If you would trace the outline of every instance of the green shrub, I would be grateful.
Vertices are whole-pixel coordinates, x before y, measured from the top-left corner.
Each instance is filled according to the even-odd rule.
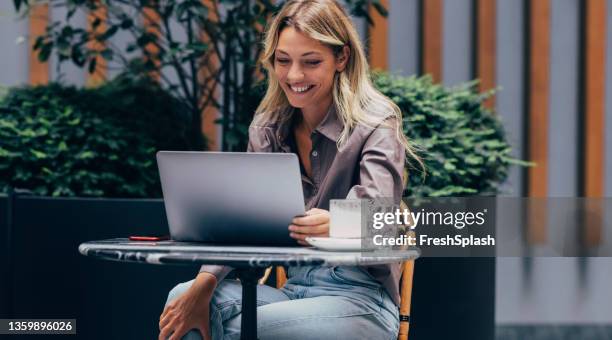
[[[154,85],[124,78],[120,78],[96,89],[78,89],[57,84],[33,88],[29,87],[12,89],[0,103],[0,190],[6,191],[9,186],[28,189],[39,195],[64,196],[146,197],[159,197],[161,193],[155,158],[156,150],[180,150],[191,149],[188,137],[189,120],[187,112],[176,99]],[[409,139],[421,148],[420,154],[427,168],[424,180],[420,171],[411,171],[405,196],[435,196],[488,195],[498,193],[499,185],[505,180],[510,164],[529,165],[510,156],[511,148],[506,140],[502,125],[498,118],[481,104],[492,93],[478,94],[475,81],[452,89],[433,84],[429,77],[409,78],[378,73],[373,76],[377,88],[399,105],[404,113],[404,130]]]
[[[421,149],[420,155],[425,164],[426,172],[424,179],[420,171],[410,171],[409,180],[404,196],[429,197],[451,196],[492,195],[498,193],[500,184],[507,178],[508,170],[511,164],[528,165],[530,164],[510,157],[511,148],[506,139],[503,127],[497,116],[483,106],[483,101],[491,96],[493,92],[479,94],[477,90],[477,82],[470,82],[451,89],[432,83],[431,78],[426,76],[422,78],[393,76],[385,73],[375,73],[374,80],[376,87],[395,102],[404,112],[403,126],[405,135]]]
[[[171,96],[153,84],[133,81],[120,78],[95,89],[79,89],[56,84],[46,86],[14,88],[10,90],[0,102],[0,191],[6,191],[10,187],[27,189],[38,195],[62,196],[161,197],[161,192],[154,152],[161,149],[189,149],[187,135],[188,123],[184,108]]]

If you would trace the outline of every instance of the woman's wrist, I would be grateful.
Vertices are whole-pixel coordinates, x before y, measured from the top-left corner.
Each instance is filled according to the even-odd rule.
[[[217,279],[215,275],[211,273],[205,272],[200,272],[196,277],[192,286],[198,293],[203,293],[206,295],[211,295],[217,285]]]

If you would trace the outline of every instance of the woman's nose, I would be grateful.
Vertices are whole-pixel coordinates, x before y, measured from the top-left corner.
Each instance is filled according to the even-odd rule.
[[[304,74],[300,67],[298,63],[293,63],[293,65],[291,66],[287,75],[287,79],[290,83],[297,82],[303,79],[304,78]]]

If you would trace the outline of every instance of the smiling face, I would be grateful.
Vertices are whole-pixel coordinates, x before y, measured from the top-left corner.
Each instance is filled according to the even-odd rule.
[[[335,72],[342,71],[346,63],[345,57],[336,58],[331,48],[307,36],[291,27],[285,27],[280,34],[274,56],[274,72],[289,102],[293,107],[300,108],[304,115],[317,115],[324,114],[332,101],[332,92]]]

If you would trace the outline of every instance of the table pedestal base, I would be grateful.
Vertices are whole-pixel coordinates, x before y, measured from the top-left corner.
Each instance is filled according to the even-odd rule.
[[[241,282],[242,288],[242,301],[241,324],[241,340],[257,340],[257,307],[256,300],[258,279],[263,275],[264,269],[260,268],[250,268],[240,269],[236,268],[235,271]]]

